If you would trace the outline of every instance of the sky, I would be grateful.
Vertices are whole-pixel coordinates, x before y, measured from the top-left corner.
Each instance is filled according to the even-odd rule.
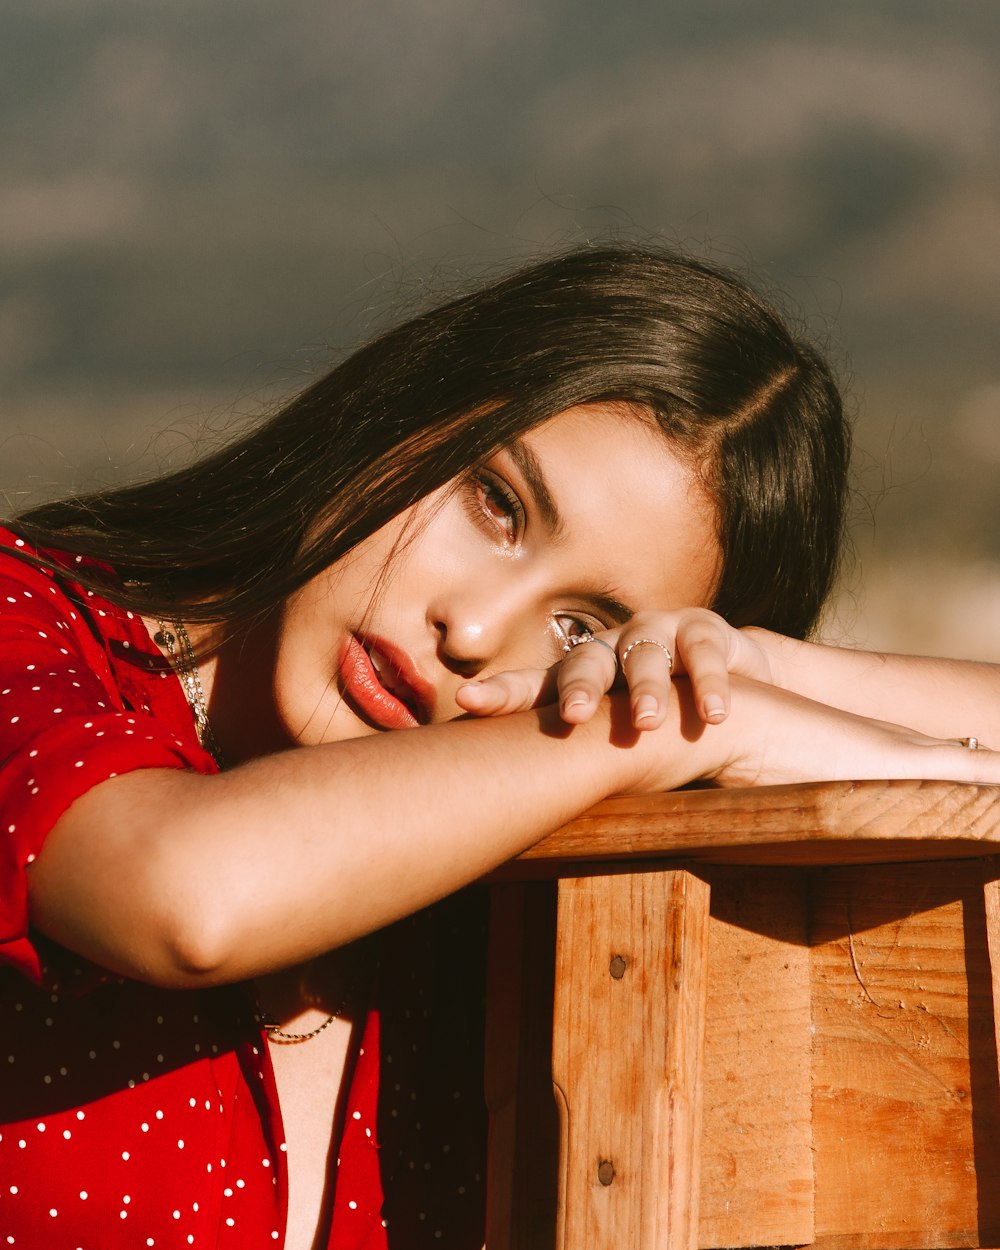
[[[817,6],[794,0],[598,3],[593,0],[158,0],[35,0],[3,6],[0,33],[0,497],[13,506],[67,489],[142,475],[209,443],[290,391],[390,319],[469,278],[566,244],[616,237],[660,240],[750,273],[832,357],[856,419],[856,509],[837,629],[871,644],[1000,656],[1000,7],[991,0],[897,0]]]

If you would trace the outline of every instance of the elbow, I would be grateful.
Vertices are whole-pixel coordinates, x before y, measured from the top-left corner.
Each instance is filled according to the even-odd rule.
[[[227,921],[218,909],[208,909],[194,891],[172,891],[160,880],[153,891],[146,891],[138,873],[114,877],[109,873],[100,888],[78,893],[53,890],[41,872],[29,879],[30,916],[33,929],[111,973],[166,989],[200,988],[241,978],[227,975],[234,943],[228,936]]]
[[[180,905],[170,908],[157,925],[159,936],[155,963],[146,979],[164,988],[205,988],[244,979],[250,972],[239,958],[239,947],[235,930],[220,900],[202,898],[195,892]]]
[[[134,928],[136,942],[126,962],[131,966],[121,969],[127,975],[162,988],[184,989],[208,987],[242,979],[234,954],[237,948],[235,919],[225,891],[194,881],[185,873],[174,882],[167,873],[154,873],[151,891],[136,891],[148,901]]]
[[[237,957],[245,944],[247,911],[237,890],[227,889],[226,847],[219,849],[198,819],[206,792],[200,783],[215,780],[153,770],[139,771],[98,785],[75,802],[54,827],[28,876],[29,910],[32,925],[54,941],[111,972],[165,988],[192,988],[239,980],[247,975]]]
[[[241,978],[232,974],[228,948],[221,934],[215,931],[214,927],[197,922],[189,923],[179,918],[174,918],[160,929],[160,936],[148,964],[138,972],[139,978],[161,988],[176,989],[207,988]]]

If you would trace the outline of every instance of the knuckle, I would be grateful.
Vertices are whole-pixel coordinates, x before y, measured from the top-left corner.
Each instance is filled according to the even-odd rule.
[[[684,650],[686,655],[701,658],[715,659],[721,664],[725,664],[726,649],[720,645],[720,640],[713,636],[704,636],[700,635],[693,638],[685,638]]]
[[[720,632],[709,623],[705,622],[699,622],[686,628],[684,632],[685,644],[690,647],[707,646],[718,648],[723,641]]]

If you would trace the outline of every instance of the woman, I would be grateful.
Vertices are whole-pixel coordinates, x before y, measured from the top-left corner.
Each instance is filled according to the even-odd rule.
[[[481,913],[475,890],[433,906],[605,795],[714,777],[726,784],[807,775],[903,774],[1000,780],[994,757],[834,711],[771,687],[786,636],[806,635],[833,577],[844,499],[848,443],[836,390],[823,364],[737,279],[653,250],[613,247],[560,255],[401,325],[352,357],[244,440],[193,467],[149,484],[38,508],[13,522],[0,569],[0,805],[5,838],[4,943],[9,1053],[0,1167],[0,1233],[14,1246],[479,1246],[482,1238],[482,1107],[477,1095]]]

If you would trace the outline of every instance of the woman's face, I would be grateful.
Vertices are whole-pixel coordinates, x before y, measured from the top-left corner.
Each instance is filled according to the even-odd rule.
[[[683,463],[656,427],[609,404],[573,408],[532,430],[466,478],[450,484],[389,523],[291,597],[281,619],[274,680],[275,706],[284,732],[294,743],[313,744],[450,719],[459,714],[454,695],[462,682],[508,669],[548,666],[561,658],[567,636],[620,624],[635,611],[709,604],[721,564],[714,505],[693,469]]]

